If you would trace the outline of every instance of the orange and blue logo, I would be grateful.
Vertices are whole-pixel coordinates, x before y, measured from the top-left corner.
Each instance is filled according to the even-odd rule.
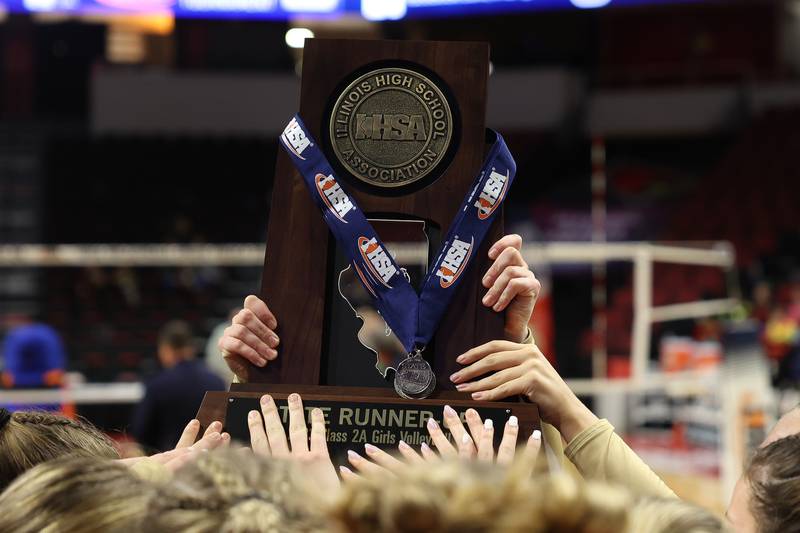
[[[436,273],[440,280],[440,287],[447,288],[455,283],[468,265],[474,242],[474,237],[468,242],[460,240],[456,237],[448,248]]]
[[[387,282],[397,273],[397,269],[382,246],[378,243],[376,238],[368,238],[364,236],[359,236],[357,242],[359,250],[370,275],[377,281],[388,288],[392,288]]]
[[[352,210],[356,208],[348,196],[337,182],[333,175],[318,174],[314,177],[318,192],[331,213],[339,219],[342,223],[347,223],[344,217]]]
[[[306,158],[301,155],[306,148],[311,145],[311,141],[306,135],[296,118],[293,118],[286,127],[281,135],[281,140],[290,152],[300,159],[305,160]]]
[[[478,219],[484,220],[490,217],[500,203],[506,194],[510,175],[508,171],[504,174],[498,172],[493,168],[491,173],[474,205],[478,210]]]

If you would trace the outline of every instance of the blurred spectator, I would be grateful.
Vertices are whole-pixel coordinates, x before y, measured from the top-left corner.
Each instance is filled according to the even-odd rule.
[[[765,326],[763,338],[767,355],[778,364],[775,379],[776,384],[795,384],[800,382],[800,328],[797,320],[782,308],[776,308],[772,312]]]
[[[790,291],[790,299],[787,311],[788,316],[797,323],[800,323],[800,281],[795,281],[792,285]]]
[[[65,351],[59,334],[51,327],[45,324],[35,323],[27,317],[20,319],[21,324],[11,329],[6,337],[3,348],[5,367],[2,373],[2,383],[5,388],[48,388],[59,387],[62,383],[66,361]],[[9,406],[12,410],[23,408],[35,408],[51,410],[58,410],[61,405],[41,405]]]
[[[757,320],[762,323],[766,323],[769,317],[772,306],[772,291],[770,285],[765,281],[761,281],[757,283],[753,289],[753,301],[751,315]]]
[[[178,440],[187,421],[194,417],[207,390],[225,390],[225,385],[221,379],[209,370],[201,360],[196,359],[196,349],[191,330],[188,324],[182,321],[173,321],[168,323],[161,329],[158,339],[158,358],[165,370],[155,377],[147,384],[144,398],[135,411],[132,426],[132,433],[139,443],[147,447],[162,450],[171,449]]]

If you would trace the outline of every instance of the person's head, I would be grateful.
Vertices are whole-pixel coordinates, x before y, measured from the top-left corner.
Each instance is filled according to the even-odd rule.
[[[210,452],[177,471],[170,482],[160,487],[153,497],[144,524],[144,531],[160,531],[206,533],[221,531],[232,533],[258,533],[265,532],[309,533],[327,531],[318,505],[311,490],[292,464],[239,451],[227,449]]]
[[[776,533],[794,530],[800,522],[800,434],[793,434],[771,441],[757,450],[751,458],[744,474],[736,485],[727,515],[737,531],[748,533]]]
[[[0,492],[14,480],[24,472],[40,463],[67,455],[104,458],[119,458],[118,453],[108,438],[88,422],[68,418],[61,415],[42,411],[19,411],[11,413],[0,407]]]
[[[12,531],[16,533],[33,533],[43,531],[57,531],[61,533],[81,533],[138,531],[152,490],[151,485],[140,479],[127,467],[115,461],[85,457],[66,457],[38,465],[19,477],[0,496],[0,531]]]
[[[654,498],[644,497],[637,500],[630,510],[628,532],[633,533],[641,532],[656,533],[722,533],[728,530],[722,520],[710,512],[704,509],[676,498]]]
[[[478,463],[443,462],[435,465],[410,466],[392,476],[367,476],[346,484],[338,501],[331,507],[330,516],[336,531],[359,533],[405,533],[435,531],[445,533],[468,531],[475,533],[532,533],[554,531],[569,533],[618,533],[626,530],[628,508],[632,499],[624,490],[594,483],[582,483],[566,475],[529,477],[521,472]]]
[[[158,338],[158,358],[163,367],[170,368],[185,360],[194,359],[196,352],[196,348],[191,328],[185,321],[175,320],[167,323],[161,328]]]
[[[800,499],[785,499],[769,500],[784,490],[795,495],[800,495],[800,428],[800,405],[784,415],[772,429],[764,441],[751,458],[744,473],[737,482],[726,515],[736,530],[744,533],[778,531],[781,527],[770,525],[781,516],[787,516],[794,520],[800,520],[800,514],[795,515],[795,509],[800,509]]]
[[[757,305],[769,305],[771,298],[771,289],[770,284],[764,281],[759,281],[753,289],[753,299]]]

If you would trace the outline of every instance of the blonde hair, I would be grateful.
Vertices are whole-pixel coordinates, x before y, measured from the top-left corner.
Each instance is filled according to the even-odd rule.
[[[624,531],[627,523],[627,508],[632,500],[624,490],[593,483],[583,483],[565,475],[528,477],[518,473],[525,470],[519,468],[506,470],[488,465],[444,462],[440,464],[411,467],[399,472],[391,480],[381,476],[370,476],[346,484],[341,497],[331,511],[331,517],[341,531],[360,533],[412,533],[432,531],[451,533],[467,531],[477,533],[504,533],[557,531],[567,533],[608,533]]]
[[[3,422],[0,429],[0,492],[20,474],[40,463],[67,455],[118,459],[119,455],[109,438],[88,422],[81,420],[74,420],[58,414],[42,411],[19,411],[12,413],[0,408],[0,412]]]
[[[319,507],[292,464],[282,461],[256,456],[249,452],[226,450],[217,450],[209,453],[180,469],[170,482],[160,488],[153,498],[145,524],[145,530],[202,533],[208,532],[247,533],[273,532],[302,533],[326,531]]]
[[[651,498],[645,497],[638,500],[630,511],[631,533],[639,531],[651,533],[722,533],[730,530],[723,521],[709,511],[679,499]]]
[[[112,460],[81,457],[67,457],[40,464],[19,477],[0,496],[0,531],[20,533],[48,532],[73,533],[118,532],[138,530],[152,489],[125,466]]]
[[[724,531],[723,522],[706,511],[676,499],[637,498],[623,488],[592,481],[585,482],[566,475],[538,475],[532,478],[524,475],[525,469],[517,467],[506,470],[491,465],[444,462],[440,464],[409,467],[390,479],[383,476],[369,476],[346,485],[340,499],[331,510],[331,518],[340,531],[359,533],[420,533],[430,531],[446,533],[543,533],[557,531],[563,533],[714,533]]]

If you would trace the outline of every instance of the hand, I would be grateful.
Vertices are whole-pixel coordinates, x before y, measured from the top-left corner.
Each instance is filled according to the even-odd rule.
[[[445,406],[443,414],[444,425],[448,428],[457,444],[456,449],[445,436],[439,424],[433,419],[428,419],[427,428],[433,442],[442,457],[453,457],[457,456],[463,459],[476,459],[482,462],[496,462],[501,465],[508,465],[512,463],[515,457],[517,440],[519,429],[516,416],[511,416],[505,425],[503,435],[495,459],[494,440],[494,428],[492,419],[482,421],[478,412],[474,409],[467,409],[466,416],[468,430],[465,429],[457,412],[449,406]],[[541,446],[541,434],[537,429],[529,437],[525,447],[524,455],[529,458],[535,458]]]
[[[427,428],[432,440],[442,457],[453,458],[458,457],[468,460],[476,459],[482,462],[492,462],[496,460],[497,464],[506,466],[512,463],[516,454],[517,437],[519,432],[518,421],[515,416],[511,416],[505,425],[502,439],[495,457],[494,442],[494,428],[491,420],[482,421],[477,411],[473,409],[468,409],[466,415],[469,431],[465,430],[457,413],[447,405],[444,409],[444,421],[457,443],[457,448],[451,444],[435,420],[429,418]],[[348,454],[349,461],[360,473],[367,473],[385,471],[394,472],[408,464],[417,464],[438,461],[440,457],[424,443],[421,448],[421,454],[401,440],[398,447],[401,460],[370,444],[364,445],[368,459],[351,450]],[[532,467],[541,445],[541,432],[536,430],[529,437],[523,455]],[[345,479],[356,477],[354,473],[345,467],[339,467]]]
[[[182,449],[192,447],[197,439],[198,433],[199,435],[200,424],[199,420],[193,418],[185,427],[174,449]],[[223,440],[230,442],[230,436],[227,432],[222,433],[222,423],[218,421],[212,421],[206,429],[203,435],[203,439],[215,433],[220,433]]]
[[[200,424],[198,420],[193,419],[186,426],[175,448],[169,451],[149,456],[134,457],[120,460],[121,463],[127,466],[131,466],[145,459],[151,460],[163,465],[167,470],[174,472],[187,463],[197,458],[201,452],[227,446],[230,442],[230,435],[226,433],[220,433],[223,425],[219,422],[214,422],[209,425],[201,439],[194,443],[199,432]]]
[[[459,356],[456,361],[466,367],[450,376],[458,391],[471,393],[473,400],[495,401],[517,395],[523,395],[530,401],[538,405],[541,419],[557,428],[568,443],[579,433],[596,422],[597,418],[574,394],[536,346],[505,341],[491,341]],[[481,379],[486,373],[493,373]]]
[[[482,279],[482,283],[488,290],[482,300],[483,304],[497,312],[505,311],[505,338],[514,342],[522,342],[526,337],[528,324],[541,288],[541,284],[530,269],[521,254],[522,239],[518,234],[505,235],[490,248],[488,255],[494,262]]]
[[[325,420],[322,411],[316,407],[311,413],[311,425],[310,448],[304,409],[301,397],[297,394],[292,394],[288,397],[289,415],[289,443],[287,440],[277,407],[272,397],[266,394],[260,399],[261,414],[253,410],[247,415],[253,453],[295,461],[308,471],[309,477],[317,482],[322,493],[326,495],[326,490],[332,493],[340,487],[340,482],[330,458],[326,439]]]
[[[243,382],[247,377],[247,362],[251,363],[259,367],[264,367],[270,361],[277,357],[277,347],[280,341],[275,331],[277,327],[277,320],[264,301],[253,295],[248,295],[244,302],[244,308],[235,315],[230,326],[226,328],[218,344],[227,364],[233,373]]]

